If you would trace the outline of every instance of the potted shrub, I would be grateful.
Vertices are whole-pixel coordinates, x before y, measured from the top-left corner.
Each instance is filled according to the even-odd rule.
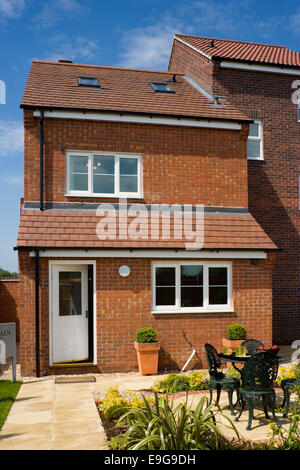
[[[246,338],[246,327],[241,324],[237,323],[233,323],[228,326],[226,333],[227,338],[223,338],[223,347],[224,345],[227,349],[228,347],[228,354],[233,354],[236,352],[236,348],[241,345],[241,344]],[[232,363],[227,363],[228,368],[232,367]]]
[[[160,344],[157,340],[157,332],[153,328],[149,327],[142,327],[137,332],[136,337],[134,345],[137,352],[137,355],[139,370],[142,375],[147,375],[156,374],[158,369],[158,359]]]

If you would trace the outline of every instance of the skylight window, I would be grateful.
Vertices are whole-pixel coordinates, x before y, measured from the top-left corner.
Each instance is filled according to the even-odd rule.
[[[158,82],[151,82],[150,85],[155,92],[168,93],[175,93],[175,92],[170,86],[168,83]]]
[[[81,86],[92,87],[96,87],[100,88],[100,84],[98,78],[92,77],[78,77],[78,85]]]

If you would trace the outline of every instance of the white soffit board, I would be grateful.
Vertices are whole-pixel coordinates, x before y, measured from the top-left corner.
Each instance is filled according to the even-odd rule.
[[[51,118],[74,119],[87,120],[106,121],[123,122],[142,123],[149,124],[170,125],[192,127],[199,127],[214,128],[234,130],[241,130],[241,124],[237,121],[230,121],[214,119],[197,119],[181,117],[177,118],[160,116],[158,117],[150,115],[149,116],[121,113],[91,112],[69,111],[44,111],[44,118]],[[40,117],[40,111],[35,109],[34,114],[35,117]]]
[[[67,250],[47,249],[39,249],[39,257],[65,257],[70,258],[74,257],[85,258],[101,257],[120,258],[124,257],[129,258],[170,258],[193,259],[266,259],[267,255],[265,251],[259,250],[248,251],[240,250],[218,250],[214,251],[204,250],[186,250],[182,249],[176,250],[169,250],[141,249],[137,250],[133,249],[116,249],[112,250],[108,249],[101,250],[93,249],[71,249]],[[31,251],[30,256],[35,258],[35,251]]]

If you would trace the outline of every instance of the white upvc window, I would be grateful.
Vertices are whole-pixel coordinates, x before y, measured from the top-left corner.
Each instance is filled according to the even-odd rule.
[[[71,151],[67,152],[66,167],[66,191],[68,196],[97,197],[117,197],[138,198],[142,198],[142,159],[141,155],[119,153],[101,152],[79,152]]]
[[[198,260],[199,261],[183,261],[177,262],[161,261],[152,263],[152,313],[181,313],[214,312],[233,312],[232,299],[232,262],[210,262]]]
[[[247,144],[247,157],[248,159],[257,160],[263,160],[263,143],[262,126],[262,122],[259,120],[255,120],[254,122],[250,124],[250,128],[249,133]]]

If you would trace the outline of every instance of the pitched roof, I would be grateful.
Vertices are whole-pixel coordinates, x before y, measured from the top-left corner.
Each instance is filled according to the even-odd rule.
[[[207,97],[185,80],[183,74],[176,74],[176,83],[168,83],[175,93],[156,93],[148,83],[153,82],[166,82],[173,77],[173,72],[167,72],[86,65],[82,65],[70,63],[37,61],[33,60],[22,102],[20,107],[38,107],[62,109],[126,112],[177,116],[241,120],[250,120],[226,100],[225,106],[212,106]],[[98,78],[101,88],[97,88],[78,86],[78,79],[81,76]]]
[[[300,67],[300,53],[289,49],[284,46],[279,46],[232,40],[228,40],[177,34],[176,33],[175,37],[203,53],[211,58],[218,58],[260,63],[277,65],[292,66]],[[213,47],[210,45],[213,40]]]
[[[184,248],[187,244],[192,242],[186,238],[176,239],[174,233],[176,229],[177,236],[180,229],[175,220],[171,215],[171,223],[170,238],[166,240],[162,238],[161,224],[159,231],[150,230],[150,219],[148,223],[150,238],[134,240],[128,237],[122,238],[118,231],[119,221],[115,221],[117,231],[115,239],[100,240],[97,235],[96,228],[101,218],[92,211],[77,212],[48,210],[44,212],[37,210],[23,209],[21,216],[19,230],[17,247],[80,248]],[[204,224],[204,249],[239,249],[272,250],[277,249],[276,245],[270,239],[256,221],[249,213],[243,214],[205,213]],[[128,225],[130,221],[128,216]]]

